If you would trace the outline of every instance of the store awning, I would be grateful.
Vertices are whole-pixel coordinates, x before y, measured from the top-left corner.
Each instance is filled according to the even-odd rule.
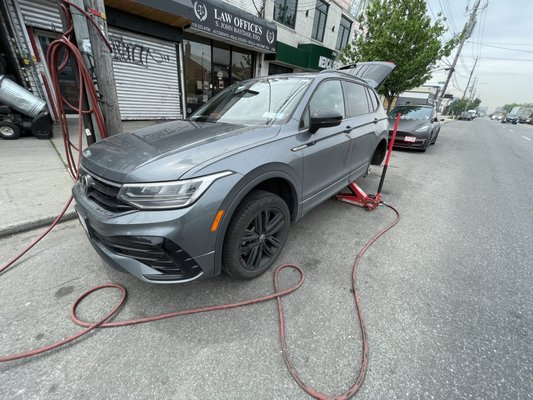
[[[337,52],[328,48],[311,43],[299,44],[297,48],[293,47],[281,42],[278,42],[276,55],[270,55],[266,57],[266,60],[278,61],[280,63],[292,67],[297,67],[308,70],[320,70],[333,67],[333,63],[337,56]]]
[[[265,53],[276,53],[277,28],[274,23],[241,10],[220,0],[105,0],[105,5],[124,11],[167,24],[188,30],[226,42]]]

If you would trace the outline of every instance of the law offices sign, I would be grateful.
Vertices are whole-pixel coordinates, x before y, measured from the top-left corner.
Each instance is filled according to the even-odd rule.
[[[276,40],[277,32],[275,24],[267,22],[263,19],[241,11],[236,8],[224,3],[215,3],[215,0],[208,1],[202,0],[194,0],[193,5],[194,17],[191,21],[191,29],[197,31],[244,45],[266,53],[276,52]]]

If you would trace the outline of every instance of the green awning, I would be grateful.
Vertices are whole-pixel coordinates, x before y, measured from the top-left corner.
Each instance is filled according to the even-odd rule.
[[[332,68],[333,62],[337,56],[337,52],[328,48],[311,43],[299,44],[297,48],[278,41],[277,44],[277,50],[275,55],[267,55],[267,60],[278,61],[284,64],[309,70],[322,70],[328,68]]]

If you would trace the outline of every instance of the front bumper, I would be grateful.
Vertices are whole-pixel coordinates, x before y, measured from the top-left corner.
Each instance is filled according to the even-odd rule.
[[[216,181],[208,191],[192,206],[180,209],[151,211],[131,210],[120,212],[109,211],[87,197],[78,183],[74,184],[73,191],[76,211],[86,228],[90,243],[104,260],[116,270],[129,273],[146,282],[163,283],[182,283],[213,276],[219,268],[215,268],[215,252],[217,232],[211,232],[211,226],[223,198],[224,190],[220,181]]]
[[[397,132],[394,144],[394,148],[404,148],[423,149],[427,146],[427,142],[429,139],[429,135],[419,135],[421,134],[416,135],[411,133],[405,132]],[[405,141],[405,136],[416,137],[414,142],[409,141]],[[389,133],[389,143],[392,139],[392,130]]]

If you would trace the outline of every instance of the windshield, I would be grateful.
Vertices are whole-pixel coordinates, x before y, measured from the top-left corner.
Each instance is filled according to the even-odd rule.
[[[265,79],[250,81],[233,85],[207,103],[191,116],[190,120],[201,122],[217,122],[250,125],[261,125],[280,124],[286,121],[291,115],[305,91],[311,81],[309,78],[285,77],[271,77]]]
[[[429,120],[431,117],[432,109],[428,107],[414,106],[397,106],[391,111],[389,115],[391,118],[396,117],[397,113],[401,113],[401,119],[412,120]]]

